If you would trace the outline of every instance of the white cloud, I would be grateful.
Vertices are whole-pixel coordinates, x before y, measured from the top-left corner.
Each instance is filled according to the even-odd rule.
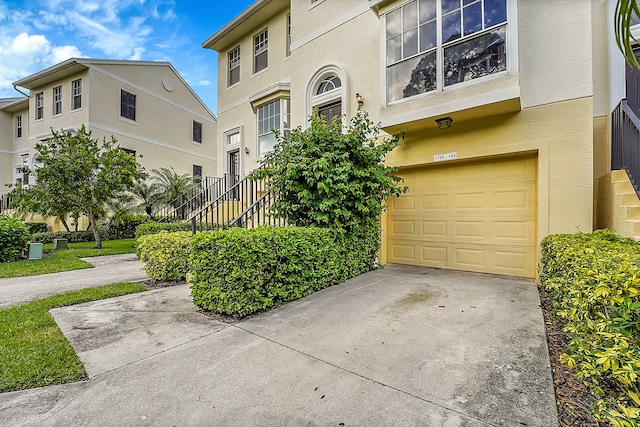
[[[10,49],[6,52],[9,54],[21,56],[32,56],[38,54],[46,54],[50,49],[50,44],[44,35],[30,35],[24,32],[16,36],[11,43]]]
[[[198,82],[198,86],[210,86],[211,84],[212,83],[208,80],[201,80]]]
[[[133,53],[132,54],[128,59],[133,60],[140,60],[142,57],[142,55],[145,51],[146,50],[142,47],[138,47],[133,49]]]
[[[53,65],[64,61],[71,58],[75,58],[82,57],[81,51],[75,46],[59,46],[55,47],[51,50],[50,57],[50,64]]]

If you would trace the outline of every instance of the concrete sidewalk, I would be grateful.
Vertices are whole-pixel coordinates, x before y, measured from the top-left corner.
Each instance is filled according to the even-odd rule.
[[[94,265],[94,268],[47,274],[43,275],[0,279],[0,308],[16,305],[68,291],[105,285],[117,282],[139,281],[147,279],[145,273],[141,270],[142,264],[134,254],[123,254],[82,258],[82,259]]]
[[[213,426],[331,425],[360,426],[557,426],[556,409],[544,328],[535,281],[412,267],[388,266],[247,320],[230,325],[200,314],[190,301],[188,286],[184,285],[53,310],[53,315],[87,367],[90,381],[11,393],[0,394],[0,418],[6,426],[143,426]]]

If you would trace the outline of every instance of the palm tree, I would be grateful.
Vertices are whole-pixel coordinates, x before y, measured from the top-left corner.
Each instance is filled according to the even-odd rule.
[[[640,9],[636,0],[618,0],[615,12],[615,35],[618,46],[621,51],[630,65],[640,69],[640,65],[637,60],[633,52],[633,45],[640,42],[633,37],[631,30],[631,26],[637,23],[640,16]]]
[[[164,198],[164,194],[159,184],[155,182],[149,183],[144,180],[137,181],[131,191],[133,196],[134,210],[139,211],[144,211],[149,216],[151,216],[154,209]]]
[[[159,191],[163,194],[163,201],[170,204],[175,208],[179,207],[183,201],[181,197],[190,190],[194,183],[194,179],[190,175],[186,174],[179,175],[173,168],[152,169],[154,179]]]

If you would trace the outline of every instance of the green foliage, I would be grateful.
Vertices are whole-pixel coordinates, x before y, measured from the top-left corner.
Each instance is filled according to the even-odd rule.
[[[135,249],[135,243],[134,239],[105,241],[101,249],[96,249],[92,242],[69,243],[69,250],[60,250],[52,251],[49,255],[39,260],[0,263],[0,278],[30,276],[88,268],[92,268],[93,265],[79,258],[97,256],[133,253]],[[49,252],[52,248],[52,244],[44,244],[42,249]]]
[[[108,235],[109,233],[110,238],[120,239],[127,238],[134,238],[136,235],[136,230],[139,225],[147,223],[152,220],[146,215],[124,215],[117,218],[111,218],[109,222]]]
[[[52,232],[36,233],[32,235],[31,240],[32,242],[41,243],[53,243],[53,239],[66,239],[70,242],[88,242],[95,241],[95,236],[93,231],[59,231],[57,232]],[[108,230],[99,227],[98,231],[100,234],[101,240],[107,240],[109,236]]]
[[[632,23],[640,17],[640,8],[635,0],[617,0],[615,15],[615,21],[614,25],[616,41],[621,52],[623,53],[628,64],[640,69],[640,64],[639,64],[634,53],[634,49],[638,41],[633,37],[631,29]]]
[[[38,233],[44,233],[49,231],[49,227],[46,223],[38,222],[25,222],[25,224],[31,234]]]
[[[187,222],[170,222],[162,223],[150,222],[146,222],[148,223],[140,224],[136,229],[135,233],[136,239],[146,235],[154,234],[158,233],[162,231],[172,232],[183,231],[191,231],[192,229],[191,223]]]
[[[399,187],[402,178],[392,175],[398,168],[384,165],[385,155],[400,144],[399,137],[377,139],[381,128],[369,120],[366,112],[360,109],[351,121],[348,131],[344,133],[339,119],[328,125],[316,112],[310,119],[310,126],[307,130],[293,129],[287,139],[277,135],[278,141],[273,151],[267,154],[263,163],[266,167],[253,172],[257,178],[267,178],[269,188],[278,195],[273,207],[275,215],[285,218],[290,225],[327,227],[346,232],[352,232],[362,227],[377,227],[379,215],[385,208],[383,201],[392,196],[398,196],[406,191],[406,187]]]
[[[638,386],[638,376],[640,372],[640,262],[640,245],[632,239],[622,238],[609,231],[597,231],[590,234],[554,235],[546,237],[541,244],[540,284],[552,294],[555,314],[567,320],[565,329],[572,337],[571,343],[560,359],[569,366],[576,369],[578,375],[600,399],[593,413],[599,419],[606,418],[615,427],[640,426],[640,400]]]
[[[21,305],[0,310],[0,384],[0,393],[83,380],[86,376],[82,363],[50,314],[49,309],[128,294],[146,290],[145,286],[135,283],[116,283],[111,285],[69,292]]]
[[[33,172],[36,177],[36,183],[28,188],[18,186],[9,194],[13,199],[12,205],[23,211],[40,213],[46,216],[56,216],[63,219],[69,216],[77,218],[81,213],[88,217],[92,227],[97,248],[101,248],[101,236],[98,230],[98,221],[105,218],[107,213],[107,203],[122,196],[133,188],[135,182],[145,177],[135,158],[118,147],[113,135],[109,141],[104,137],[102,142],[93,138],[83,125],[77,132],[52,130],[52,137],[35,144],[38,166]]]
[[[182,280],[186,277],[188,264],[189,252],[190,248],[189,243],[191,236],[191,232],[180,231],[171,233],[164,231],[157,233],[140,236],[137,241],[137,249],[139,256],[141,262],[145,263],[143,268],[151,282],[167,280],[174,281]]]
[[[12,216],[0,213],[0,262],[12,261],[22,254],[27,247],[30,237],[30,233],[26,225]]]
[[[181,196],[187,193],[194,183],[194,178],[187,174],[180,175],[172,168],[163,168],[157,169],[153,169],[152,173],[156,190],[161,196],[161,200],[166,203],[170,203],[175,208],[179,207],[184,201]]]
[[[341,282],[372,268],[372,255],[377,251],[379,232],[367,243],[362,236],[350,236],[327,228],[291,227],[260,227],[252,229],[237,228],[196,234],[191,240],[191,255],[189,261],[189,270],[192,275],[191,286],[194,303],[204,309],[238,317],[269,309]]]

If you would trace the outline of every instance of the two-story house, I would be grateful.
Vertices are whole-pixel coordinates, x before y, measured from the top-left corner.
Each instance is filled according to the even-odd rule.
[[[14,82],[14,88],[26,96],[0,101],[0,183],[29,183],[30,177],[19,171],[24,164],[33,168],[35,160],[35,143],[51,136],[51,130],[75,130],[84,124],[96,139],[115,137],[122,149],[141,156],[138,162],[148,170],[163,167],[173,167],[177,173],[197,176],[214,175],[217,171],[217,119],[169,62],[156,62],[73,58]]]
[[[383,215],[381,261],[531,277],[535,277],[539,243],[548,234],[593,230],[597,179],[610,171],[610,114],[624,94],[624,60],[616,48],[613,33],[613,3],[605,0],[580,1],[464,0],[257,0],[203,43],[203,47],[218,51],[219,97],[219,173],[249,173],[275,142],[271,130],[305,126],[314,106],[328,118],[341,114],[351,118],[360,104],[388,134],[404,133],[404,144],[388,156],[387,163],[399,166],[409,192],[389,201],[388,212]]]

